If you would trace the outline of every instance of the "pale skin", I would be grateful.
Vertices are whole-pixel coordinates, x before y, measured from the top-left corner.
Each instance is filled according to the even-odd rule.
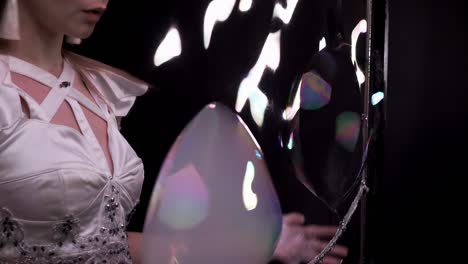
[[[61,73],[63,66],[62,47],[65,35],[81,38],[88,38],[93,31],[97,20],[88,16],[89,10],[95,10],[103,13],[108,4],[108,0],[70,0],[66,1],[54,0],[29,0],[27,1],[19,1],[20,40],[1,40],[0,45],[0,53],[12,55],[31,63],[45,70],[58,77]],[[114,171],[108,145],[107,125],[105,121],[83,106],[83,111],[89,122],[107,159],[110,170]],[[39,103],[43,101],[51,89],[21,74],[12,73],[12,81],[20,87],[31,97]],[[68,103],[63,103],[56,114],[52,119],[51,123],[70,127],[80,132],[79,128],[72,111]],[[75,78],[75,87],[92,101],[95,102],[89,91],[92,87],[86,86],[81,78]],[[27,115],[29,111],[23,100],[23,110]]]
[[[337,226],[304,225],[305,217],[298,213],[291,213],[283,216],[283,224],[282,229],[276,249],[273,258],[279,260],[285,264],[297,264],[301,262],[306,262],[310,261],[323,250],[329,241],[335,234],[337,230]],[[336,245],[323,260],[322,264],[339,264],[348,255],[348,249],[345,247],[340,245]]]

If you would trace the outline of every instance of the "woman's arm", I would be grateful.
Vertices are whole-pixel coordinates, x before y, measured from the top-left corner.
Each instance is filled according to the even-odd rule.
[[[129,248],[130,254],[132,258],[133,264],[141,264],[142,262],[142,255],[141,257],[142,251],[141,247],[142,245],[142,233],[136,232],[128,232],[128,238]]]

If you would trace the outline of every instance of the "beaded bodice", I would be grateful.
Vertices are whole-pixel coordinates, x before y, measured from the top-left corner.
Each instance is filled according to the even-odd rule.
[[[144,172],[142,162],[120,133],[116,117],[125,116],[134,101],[135,94],[142,93],[147,89],[120,76],[80,59],[75,64],[71,58],[66,60],[63,74],[57,78],[28,63],[12,57],[0,57],[0,264],[11,263],[33,264],[104,263],[131,263],[128,248],[126,226],[129,218],[139,199]],[[113,164],[113,172],[109,168],[107,162],[90,130],[82,110],[86,106],[106,121],[108,128],[108,142]],[[11,81],[10,72],[16,72],[29,77],[51,88],[50,96],[41,105],[35,102]],[[64,101],[69,103],[80,127],[81,133],[69,127],[50,123],[51,108]],[[73,89],[74,70],[80,71],[83,77],[95,87],[101,96],[95,95],[97,105],[89,103]],[[30,118],[24,115],[21,106],[21,99],[25,101],[30,111]]]

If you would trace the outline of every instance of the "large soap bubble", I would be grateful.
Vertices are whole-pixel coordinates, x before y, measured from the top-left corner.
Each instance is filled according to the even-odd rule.
[[[242,119],[222,104],[216,103],[207,106],[187,125],[171,148],[163,164],[153,192],[144,228],[144,243],[143,259],[145,264],[184,263],[215,263],[236,264],[240,263],[259,264],[267,263],[273,254],[281,228],[282,215],[277,196],[260,147]]]

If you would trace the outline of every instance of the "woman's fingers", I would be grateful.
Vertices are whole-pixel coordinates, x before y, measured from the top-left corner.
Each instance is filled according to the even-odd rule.
[[[348,248],[344,246],[340,245],[335,245],[328,254],[329,256],[333,256],[341,258],[345,258],[348,254]],[[328,242],[315,239],[313,239],[308,241],[309,247],[314,250],[318,252],[320,252],[327,246]]]

